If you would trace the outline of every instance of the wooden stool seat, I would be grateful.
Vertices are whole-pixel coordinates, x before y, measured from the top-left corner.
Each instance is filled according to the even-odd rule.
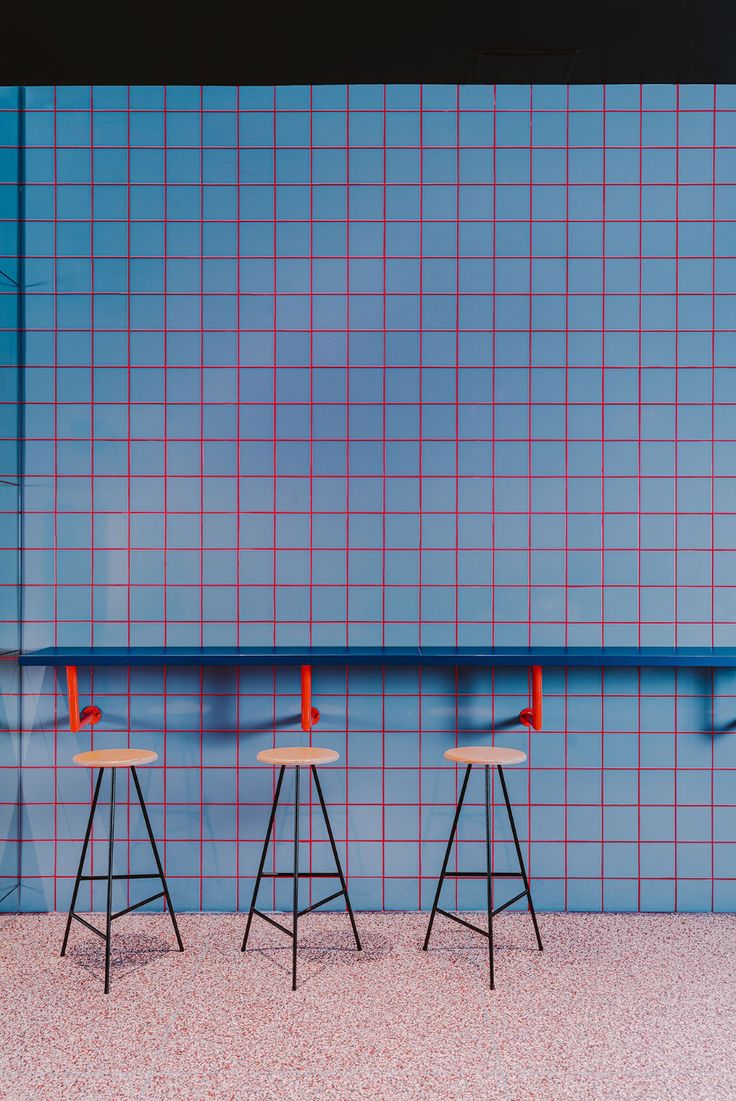
[[[82,752],[73,757],[74,763],[85,767],[100,768],[128,767],[150,763],[157,760],[157,752],[145,749],[121,748]]]
[[[281,766],[287,766],[304,767],[332,763],[339,760],[339,754],[336,750],[314,747],[285,747],[262,750],[257,755],[257,760],[263,763]]]
[[[446,751],[444,755],[447,760],[472,765],[485,765],[490,766],[520,764],[527,760],[525,752],[511,748],[479,746],[466,746],[453,748]]]

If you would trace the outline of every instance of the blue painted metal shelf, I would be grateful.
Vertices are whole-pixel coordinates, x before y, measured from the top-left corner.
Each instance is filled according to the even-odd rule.
[[[300,647],[296,646],[260,647],[50,647],[24,653],[18,659],[23,666],[284,666],[307,664],[314,666],[339,665],[384,666],[457,666],[518,667],[534,665],[544,667],[614,667],[625,668],[658,667],[736,668],[736,647],[472,647]]]

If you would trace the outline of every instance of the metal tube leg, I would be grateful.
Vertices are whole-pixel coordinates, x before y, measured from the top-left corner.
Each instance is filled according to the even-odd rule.
[[[113,869],[114,835],[115,800],[116,784],[116,768],[112,767],[111,773],[109,843],[107,888],[106,915],[105,971],[105,983],[104,992],[108,995],[110,984],[110,961],[112,905]]]
[[[131,765],[131,771],[140,805],[161,883],[169,910],[180,952],[184,950],[175,912],[171,899],[161,859],[158,850],[135,767]]]
[[[487,878],[487,903],[488,925],[489,955],[489,969],[490,989],[494,990],[494,953],[493,930],[493,906],[492,873],[491,826],[490,820],[491,808],[490,793],[491,789],[490,768],[487,764],[485,770],[485,824],[486,846]]]
[[[248,915],[241,951],[245,951],[256,905],[257,897],[262,877],[277,807],[285,771],[285,765],[280,770],[264,843],[261,856]]]
[[[100,768],[85,834],[76,878],[71,901],[60,956],[65,956],[72,920],[72,916],[74,912],[90,838],[94,816],[98,801],[104,769]]]
[[[468,764],[465,774],[458,801],[441,870],[433,903],[426,935],[422,950],[427,950],[446,872],[456,834],[460,813],[464,800],[472,766]]]
[[[335,863],[344,896],[356,943],[357,949],[361,950],[361,945],[344,875],[342,869],[333,833],[316,767],[312,764],[311,771],[315,782],[326,827]]]
[[[296,991],[297,967],[297,941],[299,866],[299,824],[300,768],[297,764],[295,782],[295,798],[294,855],[293,902],[292,961],[292,991]]]
[[[498,765],[498,770],[516,851],[519,867],[527,896],[529,909],[533,923],[536,938],[539,950],[543,951],[543,947],[529,883],[513,815],[502,767]]]

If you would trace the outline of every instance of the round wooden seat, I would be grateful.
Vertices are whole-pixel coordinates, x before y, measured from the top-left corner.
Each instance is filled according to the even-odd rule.
[[[339,759],[339,752],[329,749],[314,747],[286,747],[282,748],[274,748],[260,751],[257,755],[257,761],[273,765],[303,767],[332,763]]]
[[[145,749],[123,748],[116,748],[83,752],[73,757],[74,763],[83,766],[95,768],[105,768],[126,767],[147,764],[157,760],[157,752]]]
[[[527,759],[526,754],[516,749],[500,747],[471,746],[448,749],[444,754],[445,758],[451,761],[473,765],[503,766],[522,763]]]

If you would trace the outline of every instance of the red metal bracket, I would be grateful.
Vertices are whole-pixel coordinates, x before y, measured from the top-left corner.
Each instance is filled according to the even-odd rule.
[[[519,719],[524,725],[537,731],[542,729],[542,670],[541,666],[531,666],[532,705],[520,711]]]
[[[75,733],[85,726],[97,724],[102,716],[101,710],[96,705],[89,705],[79,712],[78,691],[78,681],[77,666],[66,666],[69,707],[69,719],[71,731]]]
[[[304,731],[310,731],[313,725],[319,722],[320,718],[320,714],[319,710],[312,706],[312,667],[308,665],[301,665],[301,726]]]

